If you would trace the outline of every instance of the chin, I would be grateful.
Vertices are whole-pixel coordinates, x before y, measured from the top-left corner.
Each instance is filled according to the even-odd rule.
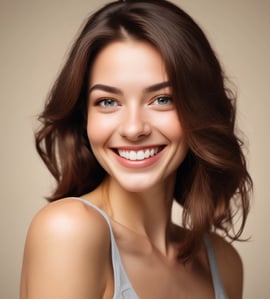
[[[140,193],[148,190],[152,188],[154,186],[152,186],[148,184],[143,184],[133,183],[127,184],[126,182],[124,183],[119,182],[120,186],[125,190],[129,192],[136,193]]]
[[[143,193],[152,190],[157,186],[160,186],[162,182],[154,180],[150,178],[138,178],[130,177],[130,178],[123,180],[118,180],[118,183],[121,188],[128,192],[137,193]]]

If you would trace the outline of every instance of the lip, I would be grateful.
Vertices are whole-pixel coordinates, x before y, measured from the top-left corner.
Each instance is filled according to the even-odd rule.
[[[139,168],[148,167],[152,165],[157,161],[158,161],[163,153],[163,151],[165,147],[165,145],[150,145],[152,146],[136,147],[122,147],[112,148],[112,151],[115,158],[122,166],[130,168]],[[132,153],[133,157],[136,153],[148,152],[147,157],[142,159],[135,160],[130,159],[119,154],[119,151]],[[150,151],[152,151],[151,155]],[[129,158],[129,153],[128,156]]]

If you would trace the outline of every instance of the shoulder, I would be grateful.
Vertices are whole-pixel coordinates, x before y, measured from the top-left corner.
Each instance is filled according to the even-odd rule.
[[[64,233],[66,232],[71,233],[75,230],[79,230],[83,233],[89,232],[93,234],[97,234],[100,232],[107,233],[109,232],[107,223],[103,216],[95,209],[87,205],[80,201],[76,200],[72,198],[66,198],[53,202],[52,202],[47,205],[36,214],[31,224],[30,228],[37,226],[37,224],[47,230],[47,229],[53,233],[57,233],[59,232]]]
[[[70,198],[66,198],[50,203],[37,213],[30,226],[29,233],[29,237],[38,238],[44,237],[64,241],[75,241],[89,245],[91,245],[86,243],[97,244],[101,244],[108,243],[109,245],[110,239],[108,225],[101,214],[93,208],[79,201]]]
[[[25,246],[25,251],[23,271],[23,278],[27,288],[33,290],[33,297],[43,298],[42,296],[49,298],[65,297],[66,292],[70,293],[67,298],[74,298],[99,297],[101,291],[104,287],[106,279],[105,275],[110,264],[110,234],[108,226],[103,216],[93,208],[71,198],[66,198],[49,204],[40,211],[34,218],[30,226]],[[80,296],[82,290],[88,294]],[[41,295],[43,291],[47,295]],[[97,280],[100,284],[96,285]]]
[[[242,298],[243,280],[243,266],[241,258],[239,254],[232,244],[228,242],[220,236],[216,234],[211,234],[211,237],[214,248],[218,266],[222,281],[227,293],[229,298]]]

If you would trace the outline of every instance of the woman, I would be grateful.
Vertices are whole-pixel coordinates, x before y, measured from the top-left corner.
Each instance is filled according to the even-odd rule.
[[[218,230],[233,240],[237,240],[243,230],[249,207],[248,192],[252,185],[241,148],[241,142],[235,134],[235,114],[234,97],[225,85],[225,78],[219,63],[205,36],[199,27],[183,10],[166,1],[115,1],[106,5],[89,18],[74,44],[69,56],[49,96],[40,118],[41,126],[36,135],[37,150],[57,182],[54,193],[49,197],[50,203],[36,215],[30,227],[26,241],[21,283],[21,299],[63,298],[67,299],[112,298],[170,299],[189,298],[241,298],[243,274],[241,259],[235,249],[222,237],[214,233]],[[173,224],[171,218],[171,207],[174,199],[183,206],[183,227]],[[237,206],[242,211],[242,224],[236,234],[230,234]]]

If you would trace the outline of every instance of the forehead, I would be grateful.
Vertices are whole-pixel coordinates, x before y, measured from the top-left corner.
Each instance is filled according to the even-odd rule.
[[[121,84],[134,82],[132,84],[139,83],[145,85],[168,80],[164,61],[161,55],[156,48],[149,43],[144,41],[132,40],[128,39],[128,40],[113,42],[108,45],[99,52],[93,64],[90,74],[90,85],[100,83]]]

